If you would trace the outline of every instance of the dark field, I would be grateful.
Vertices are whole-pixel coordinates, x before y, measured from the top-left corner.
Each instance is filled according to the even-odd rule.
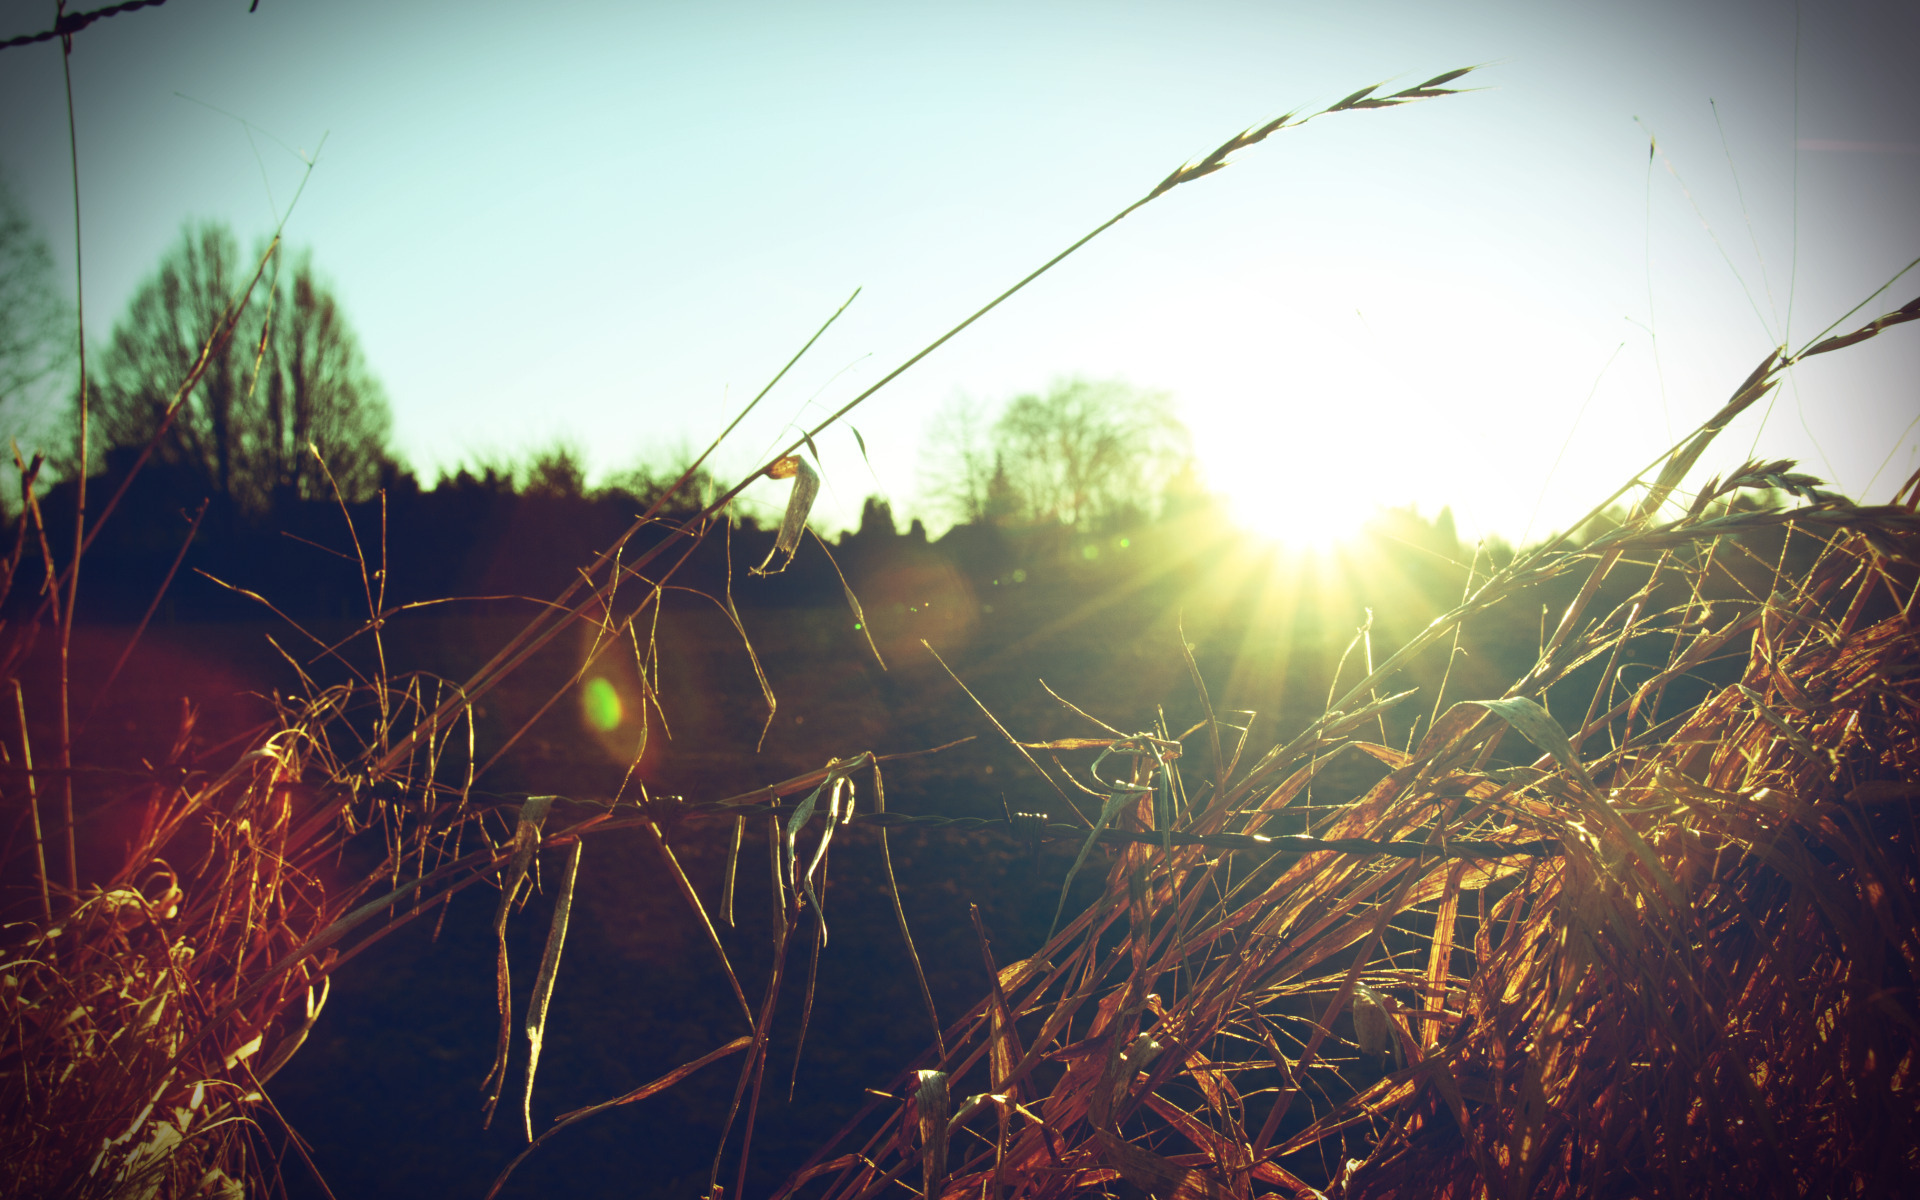
[[[1215,524],[1168,522],[1098,539],[982,548],[964,528],[938,544],[888,530],[843,538],[835,550],[866,620],[821,585],[825,559],[809,546],[790,576],[732,578],[740,629],[726,611],[725,554],[753,562],[758,547],[709,542],[696,587],[665,591],[657,614],[575,679],[602,629],[582,621],[472,708],[473,761],[485,765],[464,800],[499,844],[526,795],[555,795],[557,825],[648,796],[674,855],[710,914],[748,1003],[758,1006],[774,956],[768,817],[746,817],[732,924],[721,913],[733,820],[673,815],[671,797],[697,803],[746,793],[868,751],[882,755],[889,812],[990,821],[986,828],[911,827],[890,834],[898,892],[936,1010],[949,1029],[988,989],[989,971],[1030,956],[1043,942],[1079,839],[1020,844],[1003,817],[1033,811],[1070,825],[1101,802],[1066,779],[1087,782],[1091,751],[1032,749],[1062,790],[1009,742],[1100,736],[1101,726],[1186,740],[1179,771],[1191,791],[1214,776],[1196,673],[1222,723],[1223,753],[1250,761],[1309,726],[1343,690],[1459,600],[1478,552],[1458,545],[1446,523],[1387,513],[1362,544],[1318,560],[1257,550]],[[483,1087],[500,1025],[493,990],[497,878],[484,872],[446,903],[382,915],[333,972],[330,997],[308,1040],[266,1090],[335,1196],[480,1196],[527,1144],[519,1097],[527,1048],[522,1025],[566,852],[550,848],[536,858],[537,891],[509,923],[514,1064],[490,1128],[482,1128]],[[360,681],[331,735],[343,756],[375,725],[366,681],[384,672],[396,694],[429,706],[524,625],[518,602],[497,600],[414,609],[389,618],[380,645],[342,611],[340,567],[320,560],[305,588],[283,559],[255,565],[304,618],[155,622],[77,741],[77,760],[106,767],[83,791],[80,862],[108,862],[140,820],[141,775],[168,761],[191,773],[259,737],[290,699]],[[877,828],[853,826],[837,835],[823,882],[828,939],[811,969],[812,915],[795,926],[755,1120],[747,1195],[768,1195],[856,1121],[855,1146],[902,1107],[913,1066],[929,1064],[933,1031],[892,906]],[[616,1097],[751,1031],[713,949],[652,836],[629,827],[586,842],[530,1113],[536,1134],[562,1114]],[[705,1187],[739,1074],[736,1059],[709,1066],[666,1092],[566,1128],[519,1166],[501,1195],[694,1196]],[[1528,666],[1583,582],[1579,572],[1545,573],[1464,621],[1449,671],[1445,646],[1407,664],[1393,684],[1416,694],[1351,735],[1388,749],[1415,745],[1445,704],[1500,695]],[[1648,581],[1652,560],[1626,561],[1585,589],[1597,612],[1739,602],[1771,568],[1812,552],[1764,532],[1678,579]],[[1373,757],[1345,755],[1264,825],[1264,833],[1321,833],[1388,773]],[[1287,1139],[1382,1076],[1347,1046],[1321,1052],[1310,1093],[1274,1131]],[[1129,856],[1099,848],[1073,882],[1063,921],[1126,892]],[[1683,712],[1740,672],[1738,646],[1663,684],[1660,713]],[[132,631],[99,621],[75,634],[75,677],[103,678]],[[1570,724],[1589,706],[1603,663],[1591,654],[1558,675],[1543,697]],[[1361,1132],[1341,1133],[1287,1167],[1324,1187],[1371,1141]],[[1382,938],[1387,964],[1423,962],[1436,918],[1430,907],[1409,913]],[[388,851],[370,830],[317,870],[328,887],[366,876]],[[1223,887],[1273,879],[1300,857],[1221,854]],[[325,1195],[295,1147],[269,1134],[291,1196]],[[1640,637],[1604,665],[1615,677],[1661,664],[1659,638]],[[1268,999],[1265,1012],[1310,1024],[1330,990]],[[1531,760],[1533,747],[1513,742],[1475,769],[1502,771]],[[1049,1059],[1030,1076],[1041,1092],[1070,1085],[1067,1066]],[[1271,1090],[1286,1081],[1256,1066],[1239,1076],[1243,1091]],[[857,811],[877,806],[870,772],[854,780]],[[744,1121],[734,1120],[723,1181],[733,1178]],[[44,653],[24,675],[29,688],[48,688]],[[1038,1037],[1044,1008],[1019,1018],[1022,1037]],[[1511,881],[1483,888],[1481,908],[1502,903]],[[1454,931],[1468,945],[1480,918],[1460,913]],[[435,779],[457,791],[463,769],[443,763]],[[1121,924],[1096,939],[1108,954],[1124,943]],[[955,1095],[988,1088],[968,1076]]]
[[[1099,734],[1040,684],[1123,731],[1186,730],[1202,710],[1179,644],[1182,623],[1218,710],[1254,709],[1253,749],[1294,732],[1321,709],[1343,652],[1351,681],[1369,648],[1354,635],[1373,607],[1375,645],[1389,645],[1445,607],[1466,573],[1385,540],[1330,562],[1265,559],[1223,536],[1195,540],[1176,530],[1134,539],[1100,563],[1081,556],[973,579],[935,549],[901,538],[897,554],[870,553],[853,581],[888,669],[882,670],[845,607],[773,607],[782,579],[743,583],[742,621],[778,701],[771,718],[739,635],[710,597],[673,594],[652,636],[660,704],[628,792],[702,800],[737,794],[869,749],[888,756],[973,740],[885,765],[889,810],[998,820],[1008,809],[1066,816],[1064,803],[918,642],[925,636],[1008,730],[1024,741]],[[513,1081],[489,1130],[481,1127],[481,1090],[497,1029],[492,983],[494,887],[475,887],[399,926],[338,969],[324,1016],[270,1093],[337,1196],[479,1195],[525,1143]],[[716,958],[648,836],[628,829],[587,847],[532,1108],[536,1132],[558,1114],[618,1095],[748,1031]],[[835,841],[826,900],[829,930],[796,1074],[804,986],[790,980],[777,1016],[748,1189],[768,1193],[878,1091],[902,1094],[901,1072],[932,1043],[930,1026],[889,901],[876,830],[852,828]],[[968,907],[976,904],[1000,966],[1027,956],[1044,937],[1074,845],[1055,841],[1036,854],[1004,830],[905,829],[891,834],[901,898],[938,1012],[951,1021],[979,996],[988,978]],[[209,748],[271,712],[264,695],[302,686],[268,638],[293,651],[317,685],[349,674],[341,661],[314,652],[358,628],[338,619],[308,622],[309,639],[274,621],[163,624],[150,631],[93,726],[100,750],[157,762],[172,734],[135,718],[195,703],[195,740]],[[505,1194],[691,1196],[705,1185],[736,1072],[718,1064],[661,1096],[603,1114],[559,1135],[516,1172]],[[616,792],[638,747],[639,672],[630,646],[594,668],[622,699],[620,723],[597,729],[574,688],[474,786],[473,801],[508,811],[528,791],[596,801]],[[513,614],[462,616],[447,608],[405,614],[386,630],[386,659],[444,678],[462,678],[520,626]],[[750,1001],[764,989],[771,935],[765,818],[745,831],[734,926],[720,933]],[[481,760],[571,676],[593,632],[583,627],[478,707],[477,747]],[[668,831],[674,851],[711,912],[719,909],[731,822],[692,819]],[[1531,659],[1538,631],[1497,613],[1449,681],[1450,696],[1471,695],[1505,658]],[[516,1008],[532,983],[552,905],[550,886],[509,924]],[[1360,762],[1322,777],[1322,805],[1350,800],[1380,776]],[[1106,887],[1103,850],[1075,882],[1069,915]],[[117,653],[126,630],[95,626],[81,644],[88,659]],[[323,1194],[292,1156],[282,1164],[293,1196]],[[1380,731],[1403,742],[1422,698]],[[374,666],[366,637],[340,652],[360,670]],[[1315,808],[1305,803],[1271,832],[1302,832]],[[377,842],[339,872],[372,866]],[[1090,756],[1060,755],[1076,771]],[[875,803],[863,780],[857,805]]]

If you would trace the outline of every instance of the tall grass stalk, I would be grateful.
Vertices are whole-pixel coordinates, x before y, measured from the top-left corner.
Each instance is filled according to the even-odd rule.
[[[1456,609],[1375,665],[1317,721],[1241,769],[1210,718],[1200,726],[1212,777],[1182,777],[1183,742],[1164,729],[1081,741],[1112,781],[1099,829],[1077,834],[1084,869],[1106,871],[1103,891],[1027,959],[998,968],[980,930],[991,990],[783,1190],[851,1200],[915,1177],[924,1195],[1057,1196],[1127,1185],[1166,1196],[1250,1195],[1256,1182],[1305,1195],[1307,1177],[1347,1194],[1572,1195],[1616,1179],[1639,1191],[1842,1189],[1913,1172],[1913,874],[1915,491],[1877,509],[1844,502],[1782,463],[1751,463],[1673,511],[1681,485],[1715,435],[1796,363],[1920,316],[1920,300],[1852,333],[1770,356],[1714,418],[1616,496],[1642,491],[1627,522],[1584,547],[1552,543],[1487,576]],[[659,519],[671,490],[473,676],[459,684],[389,671],[377,639],[386,621],[384,544],[347,523],[363,575],[376,664],[344,685],[313,683],[240,741],[196,755],[189,708],[168,756],[127,785],[33,766],[25,700],[6,794],[26,798],[33,818],[33,895],[0,934],[0,1110],[0,1196],[234,1195],[268,1186],[282,1148],[305,1152],[274,1112],[267,1085],[300,1048],[343,961],[470,886],[498,887],[500,1041],[486,1110],[517,1076],[529,1149],[594,1113],[649,1097],[726,1058],[741,1060],[710,1183],[744,1187],[788,951],[796,934],[826,941],[820,871],[877,757],[847,748],[816,771],[730,799],[689,805],[622,797],[585,806],[536,795],[512,811],[474,805],[473,785],[508,746],[477,746],[474,706],[575,621],[598,627],[593,655],[624,641],[650,663],[637,623],[654,619],[676,566],[752,480],[776,473],[824,428],[1125,216],[1278,131],[1327,114],[1448,95],[1458,70],[1386,96],[1368,87],[1324,109],[1251,128],[1180,170],[919,352],[670,534],[628,558],[631,539]],[[588,837],[644,826],[731,981],[744,1032],[643,1086],[534,1130],[529,1102],[569,910],[554,920],[518,1047],[505,934],[539,854],[564,850],[569,894]],[[1417,745],[1373,741],[1400,671],[1524,587],[1584,568],[1590,582],[1507,693],[1443,707]],[[702,900],[671,849],[702,814],[767,825],[775,936],[766,993],[750,1005]],[[1340,755],[1370,756],[1387,776],[1317,831],[1325,838],[1425,843],[1394,857],[1324,848],[1228,876],[1231,855],[1204,839],[1254,839]],[[52,777],[92,806],[131,797],[139,826],[108,859],[49,874],[39,804]],[[1700,586],[1722,544],[1757,536],[1818,543],[1812,571],[1776,573],[1731,615],[1707,612]],[[16,546],[38,535],[51,589],[34,619],[7,631],[0,673],[16,681],[42,621],[70,628],[77,566],[126,482],[55,565],[29,484]],[[1682,714],[1661,711],[1667,684],[1732,651],[1748,656],[1743,679]],[[1582,665],[1606,659],[1605,678],[1571,729],[1540,703]],[[1638,603],[1590,615],[1605,575],[1623,561],[1651,571]],[[248,284],[175,394],[169,419],[239,321]],[[1663,644],[1660,668],[1629,688],[1613,664]],[[1484,843],[1553,842],[1560,857],[1487,857]],[[1791,491],[1805,502],[1785,512],[1733,503],[1744,492]],[[377,847],[371,869],[340,867],[347,845]]]
[[[1679,484],[1717,432],[1770,389],[1784,367],[1920,317],[1919,300],[1847,335],[1768,357],[1715,416],[1615,497],[1644,489],[1627,523],[1580,548],[1549,544],[1503,568],[1334,703],[1320,720],[1219,786],[1193,785],[1182,831],[1255,833],[1276,819],[1336,755],[1366,755],[1386,767],[1385,779],[1349,802],[1321,836],[1424,840],[1434,856],[1400,860],[1328,851],[1280,859],[1234,884],[1225,853],[1143,839],[1111,856],[1103,895],[1034,956],[1001,970],[993,992],[945,1031],[946,1052],[922,1060],[971,1097],[943,1129],[922,1129],[905,1075],[891,1111],[878,1100],[783,1190],[846,1200],[885,1194],[919,1166],[931,1138],[952,1170],[925,1183],[926,1195],[1056,1197],[1130,1186],[1160,1196],[1252,1196],[1259,1185],[1297,1196],[1898,1195],[1920,1182],[1920,1034],[1910,990],[1920,966],[1920,854],[1913,815],[1920,748],[1913,611],[1920,594],[1920,474],[1888,506],[1858,507],[1781,463],[1750,463],[1674,508]],[[1453,703],[1406,749],[1365,739],[1373,691],[1475,616],[1552,576],[1579,571],[1587,577],[1533,666],[1502,695]],[[1781,549],[1741,601],[1703,599],[1717,556],[1771,538]],[[1676,713],[1660,707],[1669,685],[1730,654],[1745,660],[1740,678]],[[1563,725],[1542,703],[1581,666],[1605,664],[1578,725]],[[1444,855],[1450,842],[1554,841],[1557,857],[1465,860]],[[1601,580],[1623,561],[1645,571],[1645,584],[1617,609],[1592,611]],[[1179,761],[1157,740],[1132,736],[1103,746],[1135,756],[1138,780]],[[1115,791],[1116,821],[1141,832],[1165,828],[1149,797]],[[1786,510],[1737,502],[1754,491],[1800,498]],[[1631,687],[1617,673],[1623,650],[1649,670]]]

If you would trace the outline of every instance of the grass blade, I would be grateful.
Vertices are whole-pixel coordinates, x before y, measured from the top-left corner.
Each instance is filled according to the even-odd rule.
[[[544,1142],[562,1129],[611,1108],[639,1102],[672,1087],[707,1065],[746,1049],[754,1042],[752,1036],[744,1035],[696,1059],[681,1065],[647,1084],[609,1100],[563,1114],[553,1127],[544,1132],[510,1162],[492,1184],[483,1200],[495,1200],[511,1173]]]
[[[950,1102],[947,1073],[935,1070],[921,1070],[916,1073],[918,1080],[913,1099],[917,1127],[923,1182],[923,1195],[929,1197],[938,1196],[946,1177]]]
[[[943,1029],[934,1003],[921,961],[914,943],[903,908],[890,850],[888,830],[884,826],[879,830],[884,868],[888,883],[890,899],[896,918],[930,1022],[939,1056],[943,1061],[948,1055]],[[877,761],[873,765],[876,796],[876,812],[885,812],[885,799],[882,773]]]
[[[990,1084],[994,1093],[1013,1095],[1016,1086],[1013,1080],[1014,1069],[1024,1056],[1017,1029],[1000,980],[1000,972],[994,962],[977,904],[969,904],[970,916],[990,983],[990,1022],[988,1055]]]
[[[863,609],[857,595],[851,587],[825,541],[815,532],[814,538],[833,567],[842,586],[844,595],[855,619],[855,626],[863,635],[871,652],[883,671],[887,669],[885,662],[873,640],[870,627],[866,621]]]
[[[749,1028],[753,1026],[753,1016],[728,956],[718,937],[717,932],[695,890],[656,822],[650,819],[645,822],[645,827],[682,895],[694,912],[709,942],[719,959],[734,995]],[[739,822],[745,818],[736,818],[734,844],[736,857],[740,836]],[[731,889],[729,885],[728,907],[731,907]],[[729,880],[730,886],[732,863],[730,859]]]
[[[821,952],[824,945],[824,924],[816,923],[811,948],[808,972],[804,993],[803,1005],[790,1078],[788,1102],[792,1102],[797,1086],[797,1076],[804,1048],[816,991],[817,976]]]
[[[483,1128],[488,1127],[504,1086],[509,1063],[511,1039],[511,991],[509,957],[506,939],[507,921],[520,886],[525,880],[540,839],[540,831],[554,800],[553,796],[531,796],[524,801],[519,811],[512,843],[514,852],[503,877],[502,890],[493,925],[497,943],[496,974],[496,996],[500,1019],[495,1062],[482,1086],[488,1091],[483,1107]]]
[[[742,845],[744,831],[745,817],[741,816],[734,819],[725,877],[722,906],[724,918],[730,928],[735,927],[734,912],[735,891],[738,861]]]
[[[565,873],[553,913],[549,933],[529,1004],[526,1026],[530,1049],[523,1096],[523,1119],[530,1144],[533,1140],[530,1109],[537,1069],[543,1046],[547,1014],[568,929],[570,912],[584,847],[584,840],[576,840],[571,848]]]

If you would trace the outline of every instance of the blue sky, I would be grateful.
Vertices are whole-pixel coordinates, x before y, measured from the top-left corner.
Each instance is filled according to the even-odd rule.
[[[862,294],[721,459],[739,473],[1175,168],[1247,125],[1387,79],[1405,84],[1470,63],[1481,91],[1394,111],[1339,114],[1283,134],[1136,214],[856,411],[871,467],[845,432],[823,438],[823,518],[843,522],[876,490],[913,512],[928,418],[957,395],[993,402],[1074,373],[1171,391],[1193,431],[1208,478],[1251,524],[1309,538],[1387,504],[1452,505],[1468,529],[1537,533],[1581,511],[1713,410],[1774,343],[1806,340],[1920,254],[1920,142],[1907,87],[1920,18],[1897,4],[945,4],[372,4],[176,0],[86,29],[73,57],[90,333],[97,342],[186,219],[222,218],[248,242],[271,227],[326,139],[287,232],[333,282],[393,403],[399,450],[423,472],[572,439],[602,472],[707,441],[856,286]],[[1735,427],[1709,471],[1754,453],[1793,457],[1847,489],[1879,499],[1916,467],[1920,335],[1910,327],[1798,369],[1773,408]],[[0,167],[52,242],[70,288],[72,221],[59,52],[49,43],[0,54]],[[50,4],[2,3],[0,37],[46,26]],[[1918,271],[1860,314],[1877,315],[1920,292]]]

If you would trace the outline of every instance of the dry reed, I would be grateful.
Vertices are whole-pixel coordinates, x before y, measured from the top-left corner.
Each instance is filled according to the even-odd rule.
[[[1788,359],[1772,354],[1717,415],[1658,464],[1627,523],[1581,548],[1543,547],[1494,575],[1301,734],[1220,786],[1176,784],[1177,751],[1150,737],[1105,738],[1101,755],[1131,755],[1133,784],[1110,788],[1114,819],[1140,831],[1258,832],[1341,755],[1369,755],[1387,771],[1321,834],[1426,841],[1435,855],[1409,860],[1322,850],[1235,877],[1230,855],[1143,838],[1113,855],[1102,897],[1032,958],[1000,969],[991,994],[945,1031],[946,1052],[921,1063],[967,1099],[944,1127],[928,1129],[903,1080],[891,1113],[878,1100],[848,1129],[864,1140],[799,1172],[785,1189],[841,1200],[882,1195],[915,1175],[927,1197],[1295,1195],[1488,1197],[1910,1194],[1920,1176],[1920,1031],[1912,992],[1920,961],[1916,918],[1920,644],[1912,620],[1920,583],[1920,475],[1888,507],[1856,507],[1781,463],[1752,463],[1657,520],[1714,434],[1771,388],[1785,366],[1920,315],[1919,302]],[[1581,568],[1587,579],[1534,666],[1503,696],[1454,703],[1405,750],[1369,740],[1357,706],[1456,627],[1534,582]],[[1778,552],[1745,597],[1708,601],[1716,557],[1771,537]],[[1677,713],[1660,709],[1669,686],[1732,654],[1745,661],[1738,678]],[[1563,724],[1540,701],[1591,664],[1605,664],[1578,724]],[[1450,841],[1554,840],[1556,858],[1446,858]],[[1608,574],[1637,564],[1645,582],[1612,612],[1589,612]],[[1807,502],[1789,511],[1735,502],[1744,488],[1792,492]],[[1157,812],[1144,782],[1189,798],[1184,813]],[[1622,655],[1647,667],[1637,686],[1620,679]]]
[[[848,1129],[858,1148],[828,1147],[784,1188],[850,1200],[916,1182],[925,1196],[1051,1197],[1134,1188],[1165,1197],[1253,1196],[1256,1183],[1288,1193],[1497,1195],[1869,1192],[1917,1173],[1914,1082],[1916,646],[1910,623],[1920,537],[1911,482],[1897,505],[1865,509],[1824,493],[1786,464],[1750,464],[1670,517],[1674,495],[1713,437],[1795,363],[1920,316],[1919,301],[1852,333],[1764,363],[1714,419],[1652,469],[1626,522],[1587,546],[1546,545],[1504,568],[1291,739],[1240,771],[1209,712],[1202,726],[1217,780],[1187,781],[1167,731],[1095,738],[1107,801],[1075,867],[1108,842],[1105,890],[1033,956],[1000,969],[981,931],[991,990]],[[495,927],[504,931],[536,854],[566,849],[562,895],[527,1015],[521,1111],[530,1149],[579,1119],[656,1094],[711,1063],[744,1054],[712,1178],[718,1196],[735,1126],[734,1191],[745,1181],[773,1019],[795,933],[827,938],[816,879],[865,773],[884,809],[879,760],[864,753],[709,809],[778,822],[767,865],[777,908],[772,970],[757,1006],[741,990],[706,907],[671,850],[684,813],[642,797],[579,812],[534,796],[512,816],[471,806],[471,785],[515,740],[476,754],[472,707],[574,621],[598,625],[594,656],[639,640],[676,562],[747,483],[799,451],[823,425],[652,547],[622,559],[672,489],[536,620],[461,686],[374,670],[285,706],[272,726],[216,762],[177,754],[133,787],[144,824],[94,881],[49,870],[42,813],[25,721],[7,793],[31,808],[36,902],[0,935],[0,1110],[12,1135],[0,1149],[0,1196],[238,1196],[266,1186],[288,1146],[263,1086],[297,1051],[343,959],[475,882],[501,887]],[[730,978],[746,1033],[641,1088],[568,1114],[536,1137],[528,1106],[584,838],[623,825],[644,827]],[[1364,739],[1385,708],[1378,689],[1460,626],[1535,582],[1585,567],[1589,578],[1534,665],[1504,696],[1455,703],[1409,748]],[[1425,842],[1433,854],[1313,850],[1242,871],[1208,838],[1253,837],[1341,755],[1371,756],[1387,776],[1318,831],[1325,840]],[[1775,568],[1747,604],[1709,606],[1703,584],[1723,544],[1766,535],[1818,546],[1812,570]],[[1251,129],[1173,175],[834,414],[829,423],[1138,206],[1223,166],[1230,154],[1317,113]],[[1660,710],[1668,684],[1733,651],[1747,655],[1744,675],[1679,716]],[[1583,720],[1566,725],[1539,702],[1580,668],[1605,663]],[[499,961],[502,1034],[486,1111],[515,1072],[505,935]],[[1647,584],[1619,611],[1587,612],[1619,564],[1641,564]],[[1457,71],[1386,97],[1365,88],[1322,114],[1446,95]],[[330,864],[352,842],[379,844],[374,868],[342,879]],[[1787,512],[1732,503],[1748,489],[1789,490],[1807,502]],[[1617,665],[1658,642],[1658,668],[1629,688]],[[1489,857],[1485,842],[1557,844],[1558,857]],[[367,638],[395,615],[369,581]],[[11,677],[27,652],[18,630],[0,661]],[[29,495],[15,549],[41,527]],[[1493,766],[1498,750],[1531,743],[1518,765]]]

